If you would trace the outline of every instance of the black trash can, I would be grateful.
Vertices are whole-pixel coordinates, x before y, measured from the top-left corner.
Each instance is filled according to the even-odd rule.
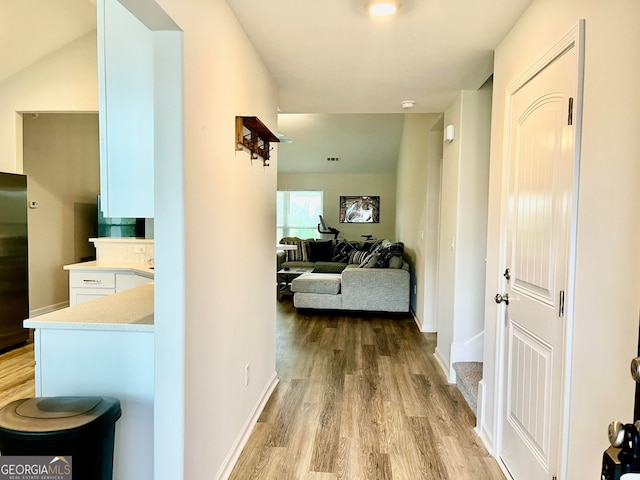
[[[121,416],[121,408],[119,400],[111,397],[38,397],[15,401],[0,409],[0,454],[4,456],[34,456],[71,457],[73,479],[84,480],[111,480],[113,471],[113,459],[115,423]]]

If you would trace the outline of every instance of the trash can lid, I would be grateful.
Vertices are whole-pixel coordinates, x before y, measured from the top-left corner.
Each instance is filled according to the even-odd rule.
[[[63,396],[59,397],[40,397],[18,400],[10,403],[0,409],[0,435],[4,432],[21,432],[40,433],[72,430],[92,425],[97,426],[114,422],[121,416],[121,408],[119,399],[108,397],[98,397],[94,396],[80,397]]]
[[[15,411],[16,414],[23,417],[44,419],[42,418],[66,418],[84,414],[95,408],[97,404],[101,401],[101,397],[41,397],[39,398],[32,398],[25,401],[18,406]]]

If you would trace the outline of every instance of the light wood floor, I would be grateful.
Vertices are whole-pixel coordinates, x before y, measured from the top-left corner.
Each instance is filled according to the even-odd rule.
[[[298,314],[289,301],[278,302],[277,335],[277,368],[280,381],[258,422],[231,476],[231,480],[321,480],[338,479],[361,480],[505,480],[497,464],[488,454],[473,431],[475,418],[455,386],[447,384],[433,357],[436,337],[432,334],[421,334],[410,317],[398,317]],[[33,342],[24,346],[0,354],[0,408],[13,400],[35,396]]]
[[[300,316],[288,301],[278,302],[277,335],[277,370],[280,381],[259,420],[231,475],[231,480],[265,479],[272,480],[298,479],[409,480],[419,479],[440,480],[491,480],[504,478],[495,460],[490,457],[473,431],[475,418],[455,386],[447,384],[433,357],[436,334],[421,334],[410,317],[340,316],[309,313]]]
[[[35,390],[34,369],[35,365],[32,340],[26,344],[8,351],[0,351],[0,408],[9,403],[16,400],[35,396]]]

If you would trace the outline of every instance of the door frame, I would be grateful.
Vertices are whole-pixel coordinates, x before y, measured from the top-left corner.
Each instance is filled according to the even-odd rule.
[[[575,284],[575,266],[577,235],[578,199],[582,128],[582,114],[584,83],[584,68],[585,20],[581,19],[551,48],[521,75],[508,85],[505,91],[505,112],[503,130],[502,158],[503,162],[501,185],[500,247],[498,272],[504,271],[506,267],[507,226],[505,221],[507,209],[507,195],[510,170],[510,153],[512,98],[515,93],[556,59],[569,49],[576,48],[577,58],[577,97],[574,102],[573,120],[575,127],[574,150],[573,183],[567,278],[567,287],[565,302],[564,359],[563,357],[560,426],[560,449],[558,471],[558,480],[567,479],[572,361],[573,343]],[[506,475],[510,475],[501,461],[505,386],[506,332],[506,308],[496,308],[496,338],[497,354],[495,360],[494,416],[495,428],[495,457]],[[506,279],[499,279],[500,293],[506,290]]]

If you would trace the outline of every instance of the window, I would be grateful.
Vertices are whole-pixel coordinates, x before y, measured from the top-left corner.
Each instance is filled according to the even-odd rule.
[[[323,212],[323,191],[277,191],[277,241],[284,237],[317,238],[321,236],[317,229],[319,221],[319,217]]]

